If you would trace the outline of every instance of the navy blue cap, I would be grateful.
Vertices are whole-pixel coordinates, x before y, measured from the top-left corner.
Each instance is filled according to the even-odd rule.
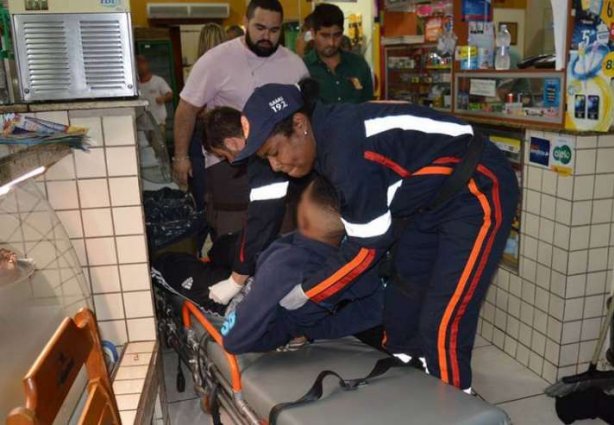
[[[267,84],[256,89],[250,97],[244,107],[243,114],[247,119],[249,123],[249,128],[245,148],[238,154],[233,163],[245,160],[257,152],[262,146],[271,134],[275,126],[280,122],[291,116],[303,107],[303,100],[299,87],[295,85]]]

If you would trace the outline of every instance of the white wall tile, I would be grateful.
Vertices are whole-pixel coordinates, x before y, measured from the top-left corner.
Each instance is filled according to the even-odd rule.
[[[613,199],[607,199],[605,200],[597,200],[593,202],[592,217],[592,223],[595,224],[603,223],[607,223],[611,222],[612,218],[611,214],[613,209]]]
[[[88,263],[86,252],[85,242],[84,239],[74,239],[70,241],[74,248],[80,263],[82,267],[83,266],[87,265]]]
[[[532,346],[532,350],[542,357],[545,355],[545,351],[546,339],[544,335],[535,330],[533,331]]]
[[[100,238],[86,239],[87,253],[90,266],[117,264],[117,258],[115,250],[115,240],[111,237],[104,238]]]
[[[591,218],[591,207],[592,201],[577,201],[573,203],[572,210],[572,225],[585,225],[590,224]]]
[[[510,316],[508,319],[507,328],[507,332],[512,338],[517,339],[519,338],[520,322],[518,319]]]
[[[101,120],[100,117],[72,117],[71,120],[71,125],[81,127],[88,128],[88,133],[87,133],[90,138],[89,143],[93,146],[98,147],[102,147],[104,144],[104,140],[102,132]]]
[[[538,241],[532,237],[526,235],[522,240],[521,247],[522,251],[522,255],[531,259],[537,259],[537,253]]]
[[[77,194],[77,187],[75,181],[55,181],[53,182],[47,182],[47,193],[50,204],[56,210],[75,209],[79,209],[79,202]]]
[[[565,250],[569,249],[570,237],[570,227],[555,222],[554,239],[554,245],[560,248]]]
[[[117,405],[120,411],[133,410],[137,410],[138,406],[141,395],[139,394],[128,394],[124,395],[120,395],[116,396]]]
[[[581,175],[594,174],[596,166],[596,156],[597,150],[591,150],[580,150],[576,151],[575,167],[574,174],[577,175]]]
[[[606,280],[607,272],[595,272],[587,274],[586,295],[592,295],[601,294],[606,292]]]
[[[598,145],[598,140],[597,136],[578,136],[577,139],[576,145],[576,149],[582,150],[583,149],[593,149],[597,147]]]
[[[563,323],[562,338],[560,343],[565,344],[576,343],[580,341],[581,321],[575,321],[571,322]]]
[[[518,318],[520,317],[520,298],[516,297],[517,296],[510,295],[508,298],[508,311],[511,316]]]
[[[555,216],[557,222],[567,225],[571,224],[571,217],[572,209],[571,202],[566,200],[557,199],[556,204],[556,212]]]
[[[520,274],[522,278],[529,281],[534,283],[536,279],[537,265],[536,261],[521,257],[520,266]],[[525,288],[526,280],[523,284],[523,293]]]
[[[122,236],[116,238],[119,261],[121,264],[132,263],[139,263],[147,261],[147,250],[144,236]]]
[[[536,283],[538,287],[540,287],[546,290],[550,290],[551,272],[550,263],[548,263],[548,266],[543,266],[545,265],[538,264],[537,269]],[[550,250],[551,253],[551,247]]]
[[[120,418],[122,425],[134,425],[135,423],[137,411],[135,410],[128,410],[119,412],[120,414]]]
[[[530,213],[537,215],[541,214],[540,213],[540,205],[541,197],[540,193],[532,190],[528,190],[527,195],[526,210]]]
[[[130,318],[152,317],[154,315],[151,295],[150,291],[139,291],[137,292],[127,292],[123,294],[127,317]]]
[[[601,317],[605,314],[605,295],[597,295],[595,296],[590,296],[585,298],[583,319],[587,319]]]
[[[544,242],[551,244],[553,243],[554,235],[554,221],[543,218],[540,218],[540,224],[539,239]]]
[[[521,322],[520,326],[519,339],[522,343],[523,344],[527,346],[531,346],[532,334],[532,330],[531,326]]]
[[[111,208],[105,208],[103,209],[90,209],[82,210],[82,214],[85,237],[90,237],[113,236],[113,225],[111,217]]]
[[[590,175],[586,176],[577,176],[575,177],[573,197],[574,201],[583,200],[589,200],[593,198],[594,184],[594,175]]]
[[[126,349],[126,354],[141,353],[153,353],[155,346],[156,342],[152,340],[149,341],[133,342],[132,341]]]
[[[118,268],[114,264],[113,266],[106,266],[92,267],[89,269],[90,273],[90,278],[92,286],[92,291],[95,293],[102,293],[121,292]]]
[[[530,302],[521,301],[521,314],[520,321],[530,326],[534,325],[533,324],[534,316],[535,309],[532,304],[534,303],[534,297],[533,300],[529,301]]]
[[[610,148],[608,149],[599,149],[597,157],[597,162],[596,173],[610,173],[614,172],[614,149]]]
[[[544,312],[547,312],[549,308],[549,301],[550,295],[548,291],[541,288],[537,287],[535,297],[535,306]],[[544,322],[544,327],[542,331],[544,334],[546,331],[545,329],[546,325]]]
[[[581,250],[579,251],[570,252],[569,255],[568,273],[571,275],[575,274],[586,273],[588,266],[588,250]]]
[[[520,277],[516,274],[510,274],[510,284],[509,288],[510,294],[512,294],[518,297],[522,296],[521,295],[521,281]]]
[[[131,380],[145,378],[147,374],[148,370],[148,366],[135,366],[133,367],[120,367],[115,377],[116,380]],[[130,337],[130,329],[129,332],[129,341],[133,341]]]
[[[587,249],[589,245],[590,226],[583,226],[579,227],[572,227],[571,230],[570,245],[569,250],[578,250]]]
[[[573,298],[580,297],[584,296],[585,292],[586,284],[586,274],[578,274],[580,275],[567,276],[566,298]]]
[[[525,366],[528,366],[529,360],[529,356],[530,350],[525,346],[521,344],[519,344],[517,348],[517,351],[516,358],[519,362]]]
[[[134,380],[122,380],[113,382],[113,390],[115,395],[130,394],[140,394],[142,391],[144,383],[144,379],[138,379]],[[122,424],[126,425],[126,422],[124,422],[122,417]],[[125,329],[125,323],[124,326]]]
[[[579,347],[579,343],[575,343],[573,344],[569,344],[561,346],[560,355],[560,366],[567,366],[572,365],[577,363],[578,359]]]
[[[481,332],[481,336],[487,340],[487,341],[492,342],[494,330],[494,326],[490,323],[484,321],[482,327]]]
[[[549,195],[557,195],[557,173],[553,171],[549,170],[544,170],[542,177],[542,187],[541,191]]]
[[[79,210],[67,210],[63,211],[57,211],[56,213],[62,223],[68,234],[69,238],[79,238],[83,237],[83,232],[81,220],[81,216]]]
[[[605,135],[600,135],[598,138],[598,144],[599,148],[601,148],[614,147],[614,135],[610,134],[603,134]]]
[[[493,304],[489,303],[484,303],[483,308],[483,315],[484,319],[491,323],[494,323],[495,319],[495,308]]]
[[[549,312],[551,316],[560,321],[562,321],[564,316],[564,303],[563,299],[555,295],[551,295],[550,300]]]
[[[94,303],[96,311],[96,316],[98,320],[115,320],[124,318],[124,312],[123,308],[122,297],[120,293],[115,293],[113,294],[106,294],[94,295]]]
[[[593,353],[595,349],[596,341],[588,341],[580,343],[580,347],[578,359],[578,362],[583,363],[590,362],[592,358]]]
[[[508,315],[502,310],[497,308],[495,312],[495,327],[499,329],[505,330],[507,326],[507,317]]]
[[[122,285],[124,291],[131,291],[149,289],[151,284],[148,265],[145,263],[139,264],[120,265],[120,273]]]
[[[561,340],[562,328],[562,322],[552,317],[548,317],[548,332],[547,336],[551,339],[557,342]]]
[[[583,312],[584,298],[577,298],[575,299],[569,299],[565,301],[565,307],[564,320],[565,322],[570,321],[578,320],[582,319]]]
[[[67,125],[69,124],[67,111],[47,111],[45,112],[38,112],[34,114],[36,118],[44,120],[62,124]]]
[[[554,246],[553,251],[553,259],[552,266],[554,270],[566,275],[568,268],[568,259],[569,253]]]
[[[529,368],[533,371],[539,375],[541,375],[544,359],[539,354],[532,352],[530,353],[529,362]]]
[[[105,162],[104,149],[102,148],[93,148],[86,152],[82,151],[75,151],[76,174],[78,178],[88,178],[105,177],[107,173]]]
[[[535,191],[540,191],[542,183],[542,176],[543,172],[541,168],[530,166],[528,169],[528,175],[526,179],[526,187]]]
[[[121,115],[119,116],[106,116],[102,117],[106,146],[131,145],[135,145],[135,131],[133,117],[126,115]]]
[[[550,291],[554,294],[560,297],[565,297],[566,283],[566,279],[564,275],[554,270],[550,270],[551,278],[550,287]]]
[[[549,267],[551,266],[552,259],[553,247],[550,243],[542,242],[540,241],[538,245],[538,262]],[[549,281],[549,273],[548,276],[548,280],[542,281],[547,285]],[[538,277],[539,275],[539,265],[538,267]]]
[[[614,196],[614,174],[602,174],[595,176],[595,191],[594,195],[595,199],[610,198]]]
[[[595,318],[584,320],[582,321],[581,340],[585,341],[589,340],[593,340],[598,338],[601,324],[601,317]]]
[[[58,180],[73,180],[75,177],[75,168],[74,164],[73,155],[72,154],[66,156],[46,170],[44,176],[47,181]]]
[[[113,206],[121,206],[140,205],[141,201],[139,183],[137,177],[125,177],[121,178],[113,178],[109,179],[111,202]]]
[[[106,179],[87,179],[78,181],[79,194],[82,208],[97,208],[110,206],[108,187]]]
[[[98,325],[101,335],[101,339],[109,341],[116,345],[123,345],[128,341],[127,335],[126,324],[124,320],[115,320],[111,321],[98,321]]]
[[[154,318],[131,319],[127,321],[129,340],[132,341],[137,341],[152,340],[156,339],[156,335],[155,328]]]
[[[114,147],[112,148],[106,148],[106,153],[108,172],[109,176],[133,176],[138,174],[138,166],[136,154],[136,149],[133,147]]]
[[[113,208],[113,218],[116,235],[126,235],[143,234],[144,230],[143,217],[141,207],[123,207],[119,208]]]
[[[608,248],[594,248],[596,249],[591,249],[588,258],[588,271],[591,272],[603,271],[607,269],[608,252]]]
[[[541,194],[541,216],[548,219],[553,220],[555,219],[555,209],[556,201],[555,197],[545,194]]]
[[[557,179],[557,197],[568,200],[572,200],[573,186],[574,181],[572,177],[566,176],[561,176],[559,175]]]
[[[561,346],[555,342],[550,339],[547,339],[546,344],[545,358],[550,362],[555,364],[559,364],[559,355]]]

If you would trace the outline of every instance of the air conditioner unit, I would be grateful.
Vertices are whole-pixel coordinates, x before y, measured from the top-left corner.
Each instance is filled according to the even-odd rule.
[[[228,3],[154,3],[147,3],[147,15],[149,19],[225,19],[229,17],[230,13],[230,9]]]

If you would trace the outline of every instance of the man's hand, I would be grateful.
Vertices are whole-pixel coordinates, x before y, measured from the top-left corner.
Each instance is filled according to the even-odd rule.
[[[228,279],[224,280],[213,285],[209,289],[209,298],[218,304],[227,305],[233,297],[239,293],[244,286],[234,281],[232,275]]]
[[[188,177],[192,177],[192,167],[190,159],[187,156],[182,158],[173,158],[173,173],[174,179],[178,185],[182,186],[186,186],[188,182]]]
[[[301,284],[297,284],[279,303],[280,306],[287,310],[296,310],[300,308],[306,304],[309,299],[306,295],[302,288]]]
[[[231,275],[231,277],[236,284],[244,285],[247,280],[249,277],[249,275],[244,275],[234,272]]]
[[[163,96],[159,96],[155,98],[156,103],[159,105],[165,103],[165,97]]]

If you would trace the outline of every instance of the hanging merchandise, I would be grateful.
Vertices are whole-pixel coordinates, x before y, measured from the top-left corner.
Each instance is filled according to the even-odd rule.
[[[441,56],[446,58],[452,56],[454,52],[458,38],[453,30],[453,20],[452,16],[448,16],[444,25],[444,31],[441,35],[437,41],[437,50]]]
[[[468,29],[469,32],[468,39],[469,44],[477,48],[477,68],[482,69],[493,69],[493,60],[495,48],[494,25],[492,22],[473,21],[469,22]]]
[[[439,38],[443,33],[443,19],[439,17],[431,17],[426,21],[425,26],[425,41],[430,43],[437,42]]]
[[[491,0],[462,0],[462,12],[461,19],[464,21],[492,21],[492,9]]]
[[[610,39],[610,31],[614,23],[614,1],[574,0],[575,17],[569,63],[567,73],[567,102],[568,106],[565,124],[566,128],[584,131],[608,131],[614,122],[614,112],[612,107],[613,97],[612,85],[614,80],[614,44]]]

